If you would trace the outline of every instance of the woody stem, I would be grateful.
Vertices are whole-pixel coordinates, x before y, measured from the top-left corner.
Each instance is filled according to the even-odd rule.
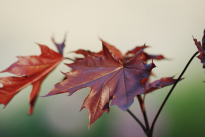
[[[73,61],[77,61],[68,57],[64,57],[64,59],[67,59]]]
[[[193,59],[199,52],[197,51],[191,58],[185,67],[181,74],[175,82],[171,89],[170,90],[162,104],[155,117],[152,124],[151,129],[149,133],[150,136],[152,136],[155,124],[159,115],[165,104],[173,90],[177,84],[179,80],[180,80],[182,76],[185,72],[188,67]]]
[[[146,128],[145,127],[139,119],[128,109],[127,110],[127,111],[138,123],[142,128],[146,134]]]
[[[138,100],[141,108],[141,110],[143,114],[144,119],[146,127],[146,131],[149,131],[150,129],[150,128],[147,116],[145,107],[144,102],[142,99],[141,95],[137,95]]]

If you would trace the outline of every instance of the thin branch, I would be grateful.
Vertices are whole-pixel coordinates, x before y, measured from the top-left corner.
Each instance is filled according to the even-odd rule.
[[[146,130],[149,131],[150,129],[150,128],[147,116],[145,107],[144,102],[141,96],[142,95],[137,95],[138,100],[141,108],[141,110],[143,114],[144,119],[146,127]]]
[[[149,134],[152,135],[153,133],[154,127],[157,119],[159,115],[165,104],[173,90],[177,84],[179,80],[180,80],[182,76],[185,72],[189,65],[193,59],[199,52],[197,51],[191,58],[185,67],[181,74],[176,81],[169,92],[161,106],[156,115],[153,121],[150,132]]]
[[[127,110],[127,111],[138,123],[142,128],[146,134],[146,128],[145,127],[139,119],[128,109]]]
[[[66,57],[64,57],[64,59],[68,59],[72,61],[76,61],[76,60]]]
[[[143,104],[145,101],[146,91],[143,96]]]

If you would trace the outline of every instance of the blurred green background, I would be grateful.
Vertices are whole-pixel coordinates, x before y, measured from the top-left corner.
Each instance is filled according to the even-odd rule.
[[[22,1],[24,0],[12,1],[0,0],[0,70],[4,70],[17,60],[16,56],[36,55],[40,55],[40,50],[36,43],[44,44],[55,50],[56,48],[51,41],[51,37],[54,36],[57,42],[61,42],[67,30],[66,47],[64,51],[66,57],[76,57],[77,55],[68,52],[80,49],[85,49],[93,51],[100,51],[102,47],[99,37],[109,43],[114,45],[123,53],[133,48],[137,45],[142,45],[145,43],[150,46],[146,51],[151,54],[162,54],[169,60],[158,61],[154,61],[157,67],[153,69],[155,76],[151,80],[157,79],[167,76],[173,76],[178,77],[186,64],[191,57],[197,50],[191,35],[201,41],[205,24],[205,20],[204,9],[205,1],[199,0],[171,0],[167,1],[157,0],[152,1],[146,0],[141,1],[137,0],[106,0],[102,1],[96,0],[48,0]],[[109,114],[105,113],[88,130],[88,111],[85,109],[80,112],[79,111],[84,100],[89,92],[89,88],[83,89],[68,97],[67,94],[63,94],[45,98],[39,97],[34,111],[34,115],[30,116],[27,115],[29,108],[28,99],[31,89],[30,85],[14,97],[10,103],[5,108],[1,104],[0,117],[0,137],[63,137],[107,137],[111,136],[122,137],[146,137],[140,127],[127,112],[120,111],[116,106],[112,106]],[[154,132],[154,137],[203,137],[205,133],[204,129],[205,123],[205,83],[203,83],[205,74],[199,59],[195,58],[185,74],[184,75],[185,79],[179,83],[166,104],[156,124]],[[171,87],[166,87],[150,94],[146,98],[146,105],[149,121],[151,123],[163,100]],[[71,63],[68,61],[63,61],[45,80],[42,85],[40,96],[47,94],[54,85],[56,83],[62,80],[63,76],[60,71],[66,72],[71,70],[62,63]],[[143,120],[137,99],[130,108],[142,121]],[[12,74],[2,73],[1,78]]]

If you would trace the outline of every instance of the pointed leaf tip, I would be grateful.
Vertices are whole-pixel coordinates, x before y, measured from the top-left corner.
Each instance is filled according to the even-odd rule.
[[[29,112],[28,116],[29,114],[29,116],[33,115],[33,112],[34,108],[35,107],[31,106]]]
[[[53,36],[52,39],[53,42],[56,46],[60,54],[63,55],[63,50],[65,46],[65,44],[67,33],[65,33],[64,39],[62,43],[56,43],[56,42]]]
[[[145,90],[146,88],[146,93],[149,93],[156,90],[167,86],[172,85],[178,80],[176,79],[175,79],[172,77],[161,77],[163,78],[153,81],[155,82],[149,83],[149,80],[146,81],[146,87]],[[185,78],[181,78],[179,81],[183,80]]]
[[[115,57],[119,59],[120,60],[124,58],[124,57],[120,51],[119,49],[118,49],[114,46],[106,42],[101,39],[100,40],[102,41],[102,45],[107,47],[108,50],[109,48],[109,50],[114,56]]]

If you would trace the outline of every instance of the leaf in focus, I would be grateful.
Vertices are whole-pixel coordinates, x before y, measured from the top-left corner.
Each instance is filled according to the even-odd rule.
[[[0,78],[0,82],[4,85],[3,86],[0,90],[0,104],[4,104],[6,106],[17,93],[24,88],[31,84],[32,84],[33,88],[29,98],[30,108],[29,114],[32,114],[37,97],[39,93],[40,87],[42,82],[49,73],[63,60],[63,56],[60,54],[48,48],[47,46],[39,44],[41,51],[41,55],[37,56],[24,56],[26,57],[20,56],[18,57],[18,61],[14,63],[8,68],[0,72],[10,72],[20,77],[6,77]]]
[[[133,102],[135,96],[141,94],[145,93],[145,89],[141,83],[141,80],[148,77],[150,72],[154,66],[154,64],[147,64],[142,61],[142,55],[143,49],[136,53],[134,57],[130,60],[124,63],[121,62],[118,58],[114,57],[114,54],[109,49],[106,43],[102,41],[103,47],[103,55],[97,58],[89,55],[84,58],[85,59],[74,61],[76,62],[67,65],[73,69],[71,72],[64,73],[67,79],[55,85],[55,87],[45,96],[49,96],[67,92],[71,95],[78,90],[85,87],[91,87],[91,91],[84,101],[81,110],[84,108],[87,108],[89,112],[89,121],[90,119],[89,128],[105,111],[109,113],[109,101],[112,100],[111,105],[117,105],[121,110],[126,111]]]
[[[205,31],[204,29],[204,34],[202,38],[202,46],[200,41],[197,41],[197,39],[193,38],[194,41],[196,46],[197,46],[198,50],[200,54],[201,55],[197,56],[201,61],[202,65],[203,63],[203,67],[205,70]]]

